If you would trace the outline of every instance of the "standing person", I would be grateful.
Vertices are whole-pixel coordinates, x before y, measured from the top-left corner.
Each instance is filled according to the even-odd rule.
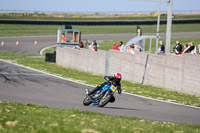
[[[99,47],[99,45],[96,41],[95,39],[91,45],[92,46],[94,51],[98,51],[97,50]]]
[[[165,52],[165,47],[163,43],[163,41],[158,42],[160,43],[160,47],[157,52],[157,55],[162,54]]]
[[[118,46],[114,41],[113,46],[113,50],[115,50],[119,51],[120,49],[119,50]]]
[[[176,55],[178,55],[182,53],[182,46],[178,40],[177,39],[175,46],[173,48],[173,53],[174,51]]]
[[[66,42],[66,37],[64,33],[63,33],[61,37],[61,42]]]
[[[119,48],[122,53],[125,49],[125,46],[121,40],[120,42],[120,48]]]

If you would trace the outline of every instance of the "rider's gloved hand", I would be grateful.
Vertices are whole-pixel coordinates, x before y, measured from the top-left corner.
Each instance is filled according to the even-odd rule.
[[[111,81],[107,80],[105,83],[105,85],[111,85]]]
[[[102,86],[102,84],[97,85],[98,88],[101,88]]]
[[[108,81],[109,80],[108,76],[104,76],[104,79]]]

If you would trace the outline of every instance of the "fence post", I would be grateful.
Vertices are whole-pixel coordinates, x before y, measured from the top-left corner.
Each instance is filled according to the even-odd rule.
[[[172,19],[172,14],[173,0],[169,0],[168,3],[168,9],[167,18],[167,22],[166,37],[166,46],[165,53],[168,53],[166,54],[170,53],[170,49],[171,39],[171,33]]]

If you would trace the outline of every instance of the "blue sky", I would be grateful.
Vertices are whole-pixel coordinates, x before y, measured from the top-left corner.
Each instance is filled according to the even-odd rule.
[[[158,0],[1,0],[0,5],[0,10],[24,10],[43,11],[47,11],[68,12],[111,12],[118,11],[116,12],[135,11],[157,11],[158,9]],[[200,0],[173,0],[173,9],[174,11],[181,10],[200,10]],[[169,0],[161,0],[163,1],[161,5],[161,11],[167,11],[167,2],[165,2]]]

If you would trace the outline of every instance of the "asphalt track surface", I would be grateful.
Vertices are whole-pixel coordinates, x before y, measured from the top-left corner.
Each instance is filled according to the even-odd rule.
[[[25,68],[1,61],[0,62],[0,100],[16,102],[25,103],[29,103],[42,105],[59,108],[69,108],[78,109],[84,111],[91,111],[98,112],[110,115],[125,116],[131,116],[154,121],[167,121],[177,123],[200,124],[200,109],[168,103],[158,101],[134,96],[127,94],[122,94],[120,97],[116,92],[116,100],[114,103],[110,103],[103,108],[92,106],[83,106],[82,101],[85,96],[85,89],[87,88],[91,89],[92,87],[69,81],[62,79],[40,72]]]
[[[137,96],[123,93],[120,97],[116,92],[116,99],[115,103],[110,103],[103,108],[92,106],[87,107],[83,106],[82,102],[85,96],[85,89],[87,88],[91,89],[92,87],[82,84],[60,78],[41,72],[26,68],[0,60],[0,100],[24,103],[29,103],[43,105],[51,107],[77,109],[85,111],[89,111],[98,112],[105,114],[117,116],[130,116],[137,117],[143,119],[155,121],[161,121],[177,123],[196,124],[200,125],[200,108],[196,108],[188,106],[181,105],[164,102],[159,101]],[[18,37],[17,39],[27,40],[27,43],[21,44],[17,49],[21,51],[16,51],[16,46],[10,46],[0,47],[1,51],[18,52],[34,54],[39,54],[40,49],[51,45],[55,45],[55,42],[51,41],[51,39],[55,41],[56,37],[51,35],[51,37],[47,36],[48,37]],[[7,38],[9,42],[14,42],[16,38]],[[38,46],[34,46],[34,41],[36,38],[38,42]],[[94,39],[99,40],[104,40],[102,39],[91,38],[92,41]],[[30,46],[26,45],[30,42]],[[33,47],[30,51],[29,47]],[[21,46],[21,50],[19,49]]]

